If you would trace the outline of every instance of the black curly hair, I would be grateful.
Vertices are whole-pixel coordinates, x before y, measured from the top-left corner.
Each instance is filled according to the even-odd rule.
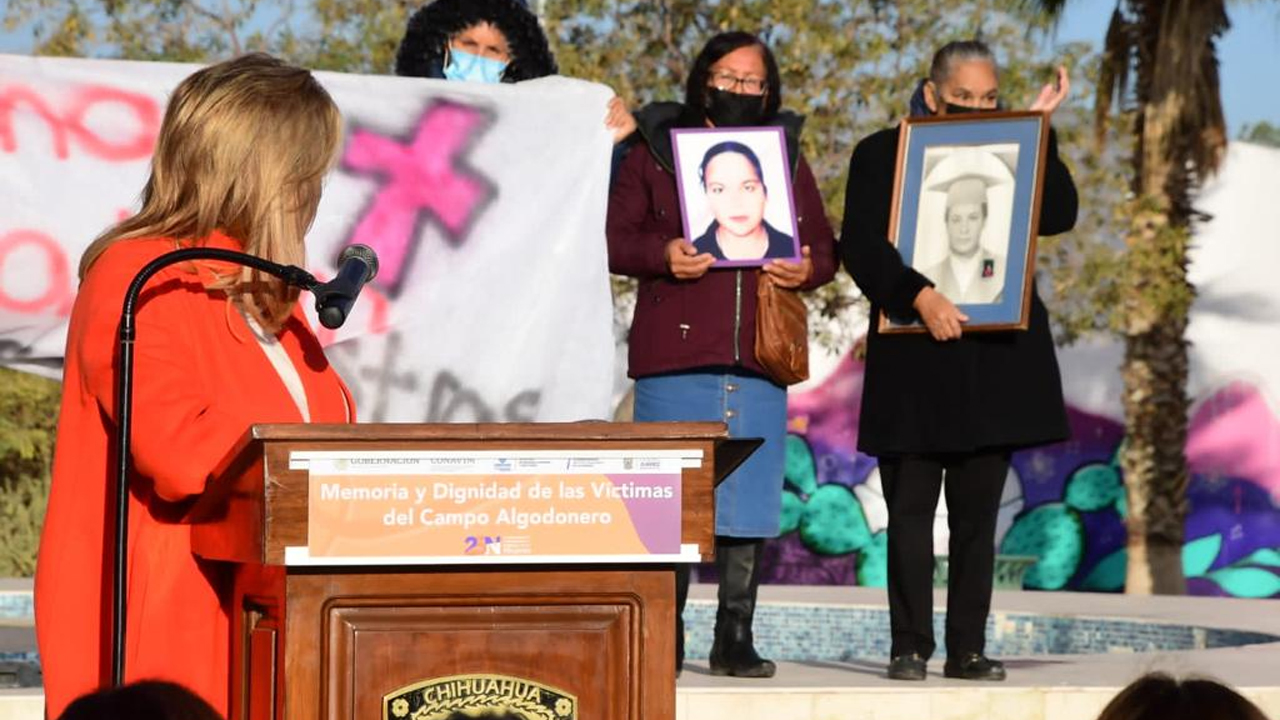
[[[442,78],[443,74],[444,52],[451,36],[479,23],[490,23],[506,37],[513,57],[503,73],[503,82],[515,82],[557,74],[558,69],[546,37],[535,16],[521,0],[434,0],[413,13],[397,53],[395,73],[401,76]]]

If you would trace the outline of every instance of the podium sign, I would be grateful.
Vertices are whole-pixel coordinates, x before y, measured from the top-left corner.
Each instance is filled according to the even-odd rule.
[[[452,716],[503,712],[525,720],[671,720],[675,717],[676,564],[709,558],[714,546],[714,489],[761,441],[729,438],[723,423],[583,423],[566,424],[348,425],[259,425],[250,429],[190,513],[193,550],[206,560],[233,564],[235,583],[228,605],[232,623],[230,720],[445,720]]]
[[[309,481],[307,562],[359,559],[366,563],[468,561],[642,562],[681,558],[681,472],[701,464],[701,451],[597,451],[451,452],[300,452],[291,457],[291,466],[306,465]],[[293,557],[302,561],[301,548],[293,549]]]

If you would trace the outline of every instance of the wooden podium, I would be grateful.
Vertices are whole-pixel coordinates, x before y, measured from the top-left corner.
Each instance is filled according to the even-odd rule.
[[[231,720],[440,720],[450,712],[504,705],[532,720],[673,720],[675,709],[673,560],[618,562],[605,555],[572,564],[551,561],[460,557],[450,564],[293,562],[308,545],[309,472],[295,458],[319,451],[618,452],[699,451],[703,460],[680,471],[680,539],[705,560],[713,552],[714,486],[754,450],[759,440],[729,440],[723,423],[589,423],[561,424],[473,424],[259,425],[250,429],[193,512],[193,546],[200,557],[234,564]]]

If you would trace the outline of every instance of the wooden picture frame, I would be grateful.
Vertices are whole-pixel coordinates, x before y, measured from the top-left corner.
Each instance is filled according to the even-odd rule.
[[[1048,117],[1037,111],[971,113],[903,119],[900,129],[888,239],[897,248],[905,263],[927,277],[934,287],[971,318],[964,325],[964,332],[1025,330],[1028,326],[1049,131]],[[928,332],[918,317],[892,318],[882,311],[877,329],[884,334]]]

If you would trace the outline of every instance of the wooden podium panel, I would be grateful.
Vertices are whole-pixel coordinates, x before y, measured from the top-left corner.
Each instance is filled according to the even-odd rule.
[[[675,706],[674,567],[669,561],[620,565],[604,557],[586,564],[286,565],[286,548],[307,545],[308,472],[290,466],[292,454],[322,450],[398,451],[535,450],[701,450],[702,466],[682,470],[681,539],[709,557],[713,546],[714,484],[755,448],[753,442],[729,441],[720,423],[583,423],[556,425],[454,425],[258,426],[252,429],[193,513],[193,546],[202,557],[236,563],[232,648],[231,720],[406,720],[410,714],[390,698],[410,697],[424,704],[428,693],[442,693],[412,716],[435,720],[445,717],[444,707],[473,700],[450,697],[452,677],[499,677],[547,688],[548,707],[512,707],[530,720],[673,720]]]
[[[659,717],[661,708],[674,703],[674,645],[668,629],[675,623],[670,573],[658,570],[576,572],[536,569],[516,572],[426,573],[414,577],[347,575],[335,580],[314,574],[289,577],[290,614],[316,633],[290,631],[287,654],[304,659],[318,649],[318,662],[302,662],[287,670],[291,680],[287,704],[307,712],[308,699],[319,698],[325,710],[308,715],[343,720],[381,717],[384,693],[427,678],[472,674],[499,674],[525,678],[577,694],[580,718]]]

